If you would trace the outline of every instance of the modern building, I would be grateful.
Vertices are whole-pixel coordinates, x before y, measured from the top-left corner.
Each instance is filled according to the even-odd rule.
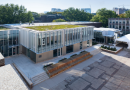
[[[94,37],[93,26],[81,27],[67,29],[53,30],[41,31],[24,28],[25,27],[30,26],[28,25],[19,25],[19,29],[15,30],[6,30],[0,31],[1,36],[0,37],[0,51],[3,55],[5,57],[23,53],[36,63],[42,61],[43,61],[59,56],[64,55],[68,53],[77,51],[87,47],[92,46],[92,40]],[[12,26],[10,24],[10,28],[12,28],[16,25]],[[35,25],[36,26],[40,24]]]
[[[94,40],[93,41],[102,43],[106,43],[107,44],[111,42],[112,43],[116,42],[115,41],[115,39],[117,39],[120,35],[121,30],[110,28],[94,28]]]
[[[109,18],[108,21],[108,26],[109,28],[113,28],[121,30],[123,33],[123,35],[129,34],[130,32],[130,18]]]
[[[64,10],[62,10],[59,8],[53,8],[52,7],[51,12],[64,12]]]
[[[56,19],[65,19],[65,17],[60,14],[53,14],[51,15],[45,15],[41,16],[41,22],[51,22]]]
[[[91,13],[91,8],[82,8],[80,9],[85,11],[83,12],[90,13]]]
[[[0,30],[0,50],[1,54],[5,57],[14,55],[19,53],[19,44],[20,46],[19,39],[19,30],[15,29],[17,30]]]
[[[130,10],[130,9],[120,8],[115,8],[117,7],[113,8],[113,11],[117,14],[119,15],[120,14],[126,13],[124,12],[129,10]]]

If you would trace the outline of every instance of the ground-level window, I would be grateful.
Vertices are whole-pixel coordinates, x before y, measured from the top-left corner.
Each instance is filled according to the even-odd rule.
[[[73,45],[69,45],[71,46],[66,46],[66,53],[70,53],[73,52]]]

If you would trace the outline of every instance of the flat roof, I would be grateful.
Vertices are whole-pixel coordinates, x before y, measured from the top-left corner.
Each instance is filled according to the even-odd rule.
[[[0,90],[29,90],[25,84],[15,70],[9,63],[8,65],[0,67]]]
[[[109,31],[118,32],[122,30],[111,28],[94,28],[94,31],[100,31],[101,32],[105,31]]]
[[[17,24],[4,24],[5,26],[11,28],[18,27],[19,28],[31,26],[41,26],[54,25],[63,25],[67,24],[71,25],[82,24],[86,24],[95,23],[99,23],[101,22],[96,22],[82,21],[78,21],[76,22],[57,22],[43,23],[33,23],[32,25],[32,22],[29,26],[29,23]]]
[[[55,30],[62,29],[74,28],[81,27],[85,27],[87,26],[79,25],[50,25],[48,26],[34,26],[26,27],[24,28],[31,29],[41,31]]]
[[[0,31],[3,30],[8,30],[10,29],[3,26],[0,26]]]

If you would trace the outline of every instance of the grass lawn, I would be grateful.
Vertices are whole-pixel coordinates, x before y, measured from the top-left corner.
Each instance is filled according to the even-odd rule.
[[[38,26],[26,27],[24,28],[32,29],[40,31],[44,31],[51,30],[63,29],[72,28],[81,27],[85,27],[87,26],[79,25],[51,25],[47,26]]]
[[[0,30],[7,30],[9,29],[1,26],[0,25]]]

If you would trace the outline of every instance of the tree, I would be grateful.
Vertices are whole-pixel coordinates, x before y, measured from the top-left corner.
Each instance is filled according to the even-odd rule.
[[[36,12],[32,12],[33,17],[35,18],[39,18],[41,15],[40,14]]]
[[[126,18],[126,14],[125,13],[123,14],[117,15],[121,18]]]
[[[90,21],[97,22],[102,22],[103,27],[107,27],[108,25],[108,18],[114,18],[118,17],[118,14],[117,16],[115,12],[111,10],[107,10],[106,8],[101,8],[103,9],[100,9],[97,11],[95,16],[93,17],[92,18]]]
[[[66,10],[61,14],[68,20],[71,21],[88,21],[94,16],[92,14],[84,12],[83,10],[81,11],[82,10],[75,8],[77,9],[73,8],[70,8]]]
[[[34,20],[33,16],[31,11],[30,10],[27,14],[27,21],[30,22]]]
[[[56,19],[51,22],[67,22],[63,19]]]
[[[25,22],[32,21],[33,20],[33,16],[32,13],[26,11],[28,10],[23,6],[22,5],[20,6],[12,4],[6,4],[4,5],[0,5],[0,24],[8,24],[15,23],[19,23],[20,21],[24,23]]]
[[[130,18],[130,10],[129,10],[125,12],[126,18]]]

